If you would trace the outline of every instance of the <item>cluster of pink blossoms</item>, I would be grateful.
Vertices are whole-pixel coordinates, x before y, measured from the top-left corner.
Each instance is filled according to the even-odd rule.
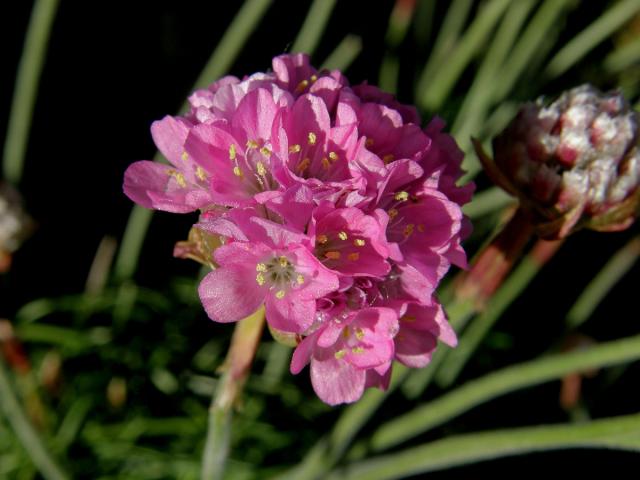
[[[270,330],[297,338],[290,371],[297,373],[309,363],[314,390],[329,405],[356,401],[368,386],[388,387],[393,359],[413,368],[427,365],[439,339],[453,347],[457,340],[433,292],[450,265],[466,266],[466,257],[460,243],[470,230],[460,206],[469,201],[474,186],[457,187],[462,154],[451,137],[441,132],[443,122],[435,118],[423,131],[416,109],[397,103],[392,96],[366,84],[351,86],[339,71],[316,71],[304,54],[276,56],[271,73],[256,73],[242,80],[228,76],[189,97],[191,108],[185,116],[165,117],[150,128],[156,144],[172,166],[142,160],[130,166],[125,175],[124,193],[144,207],[179,213],[201,210],[196,228],[223,240],[212,256],[218,267],[204,278],[198,290],[208,317],[219,322],[237,322],[264,305]]]

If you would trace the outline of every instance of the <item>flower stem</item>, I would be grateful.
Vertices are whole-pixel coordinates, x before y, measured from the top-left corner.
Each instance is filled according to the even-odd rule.
[[[237,323],[223,367],[225,371],[215,392],[209,411],[208,431],[203,456],[201,478],[205,480],[222,478],[229,449],[232,415],[232,411],[238,402],[245,382],[249,374],[251,365],[263,330],[265,312],[263,306],[256,312]]]

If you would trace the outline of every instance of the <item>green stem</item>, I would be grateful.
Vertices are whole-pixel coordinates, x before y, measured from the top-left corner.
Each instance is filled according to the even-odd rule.
[[[429,443],[388,455],[371,458],[365,461],[347,466],[328,477],[331,480],[386,480],[406,477],[428,472],[459,466],[485,460],[494,459],[526,453],[573,448],[603,448],[636,451],[640,450],[640,414],[630,415],[593,421],[588,423],[540,426],[510,429],[460,435]]]
[[[36,467],[45,479],[50,480],[64,480],[70,477],[62,471],[45,447],[42,440],[27,419],[26,415],[22,410],[12,388],[7,371],[5,367],[4,361],[0,356],[0,407],[7,421],[20,441]]]
[[[222,478],[229,451],[229,446],[233,408],[237,405],[252,364],[260,339],[264,325],[265,311],[262,306],[258,311],[237,323],[234,332],[224,366],[226,370],[218,385],[209,410],[208,430],[203,455],[201,480],[216,480]]]
[[[349,34],[342,40],[334,50],[326,59],[322,65],[322,68],[327,69],[336,69],[344,71],[350,66],[360,53],[362,49],[362,39],[358,36]]]
[[[564,377],[568,373],[610,366],[640,359],[640,335],[619,340],[604,343],[586,350],[553,355],[503,369],[472,381],[429,403],[419,407],[382,425],[371,437],[371,447],[376,451],[385,450],[436,427],[482,403],[502,395],[521,389]]]
[[[22,177],[28,140],[39,83],[43,67],[52,26],[59,0],[37,0],[34,5],[28,27],[23,51],[17,73],[3,156],[3,174],[6,180],[15,185],[19,183]]]

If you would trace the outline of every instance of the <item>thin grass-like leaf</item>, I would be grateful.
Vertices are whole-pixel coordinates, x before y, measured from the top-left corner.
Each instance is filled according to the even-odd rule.
[[[570,41],[553,57],[544,73],[548,78],[553,78],[558,76],[565,72],[597,46],[630,20],[636,13],[640,11],[640,0],[623,0],[616,3],[584,30],[576,36]]]
[[[70,478],[58,465],[46,448],[43,441],[28,420],[19,403],[13,390],[2,356],[0,356],[0,408],[6,420],[11,427],[34,464],[46,480],[63,480]]]
[[[446,101],[451,91],[470,62],[480,49],[509,4],[509,0],[491,0],[480,10],[477,16],[462,37],[456,47],[447,58],[439,67],[432,80],[428,84],[421,84],[421,89],[416,96],[422,108],[436,112]]]
[[[474,195],[473,201],[463,207],[463,213],[473,220],[483,216],[497,211],[506,207],[515,202],[515,199],[498,187],[491,187]]]
[[[22,178],[27,147],[40,78],[44,64],[50,34],[58,5],[58,0],[37,0],[34,4],[16,77],[13,97],[3,155],[3,174],[5,179],[16,186]]]
[[[473,320],[463,334],[456,349],[449,351],[445,363],[436,375],[436,380],[440,386],[446,387],[452,384],[486,335],[508,307],[522,294],[547,261],[561,245],[561,241],[547,242],[540,240],[537,245],[539,250],[544,250],[542,255],[536,249],[525,257],[513,272],[504,282],[500,289],[494,294],[484,311]]]
[[[467,383],[427,404],[423,405],[380,426],[371,436],[371,447],[376,451],[385,450],[436,427],[476,406],[499,396],[524,388],[561,378],[569,373],[596,368],[603,368],[633,361],[640,359],[640,335],[603,343],[586,350],[552,355],[539,359],[508,367]]]
[[[640,35],[638,37],[621,46],[609,54],[605,59],[602,66],[611,73],[618,73],[634,65],[640,64]]]
[[[640,237],[636,236],[617,252],[609,260],[598,274],[591,280],[578,299],[571,308],[567,315],[566,319],[567,327],[573,329],[577,328],[589,318],[593,312],[610,291],[620,280],[634,265],[640,257]]]
[[[295,53],[302,52],[312,55],[315,51],[328,22],[336,2],[336,0],[314,0],[311,6],[300,30],[292,46],[291,51]]]
[[[255,29],[274,0],[246,0],[234,18],[194,84],[193,89],[202,88],[225,73],[231,66]],[[143,243],[154,212],[136,205],[133,208],[128,220],[118,254],[115,261],[113,274],[116,281],[121,282],[132,277],[136,269]],[[157,152],[153,161],[159,161],[163,157]]]
[[[348,68],[358,56],[362,49],[362,39],[358,36],[349,34],[342,40],[334,50],[326,59],[323,63],[321,68],[326,69],[337,69],[343,71],[347,70]]]
[[[640,414],[596,420],[587,423],[528,427],[469,434],[456,436],[433,442],[347,466],[328,477],[332,480],[390,480],[482,461],[527,453],[575,448],[602,448],[632,451],[640,451]]]

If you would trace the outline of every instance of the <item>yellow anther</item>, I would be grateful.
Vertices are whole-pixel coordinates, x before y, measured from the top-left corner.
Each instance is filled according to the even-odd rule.
[[[348,259],[352,261],[356,261],[359,259],[359,255],[360,255],[358,252],[348,253]]]
[[[285,292],[284,290],[280,290],[276,292],[275,296],[277,299],[281,299],[284,298],[285,294]]]
[[[262,273],[260,271],[256,276],[256,281],[260,286],[264,285],[265,281],[265,279]]]
[[[397,210],[392,208],[393,209],[388,210],[388,214],[391,219],[395,218],[398,214],[398,212]]]
[[[248,140],[246,143],[246,147],[250,149],[254,149],[258,147],[260,145],[254,140]]]
[[[329,170],[330,166],[331,166],[331,162],[325,157],[323,157],[321,161],[322,165],[325,170]]]
[[[325,235],[323,234],[316,236],[316,242],[320,244],[324,244],[327,243],[328,239],[329,238]]]
[[[325,257],[328,259],[332,260],[336,260],[340,259],[341,255],[341,253],[337,251],[329,251],[325,253]]]
[[[339,157],[337,153],[332,151],[332,152],[329,153],[329,157],[334,163],[337,159],[338,160]]]
[[[297,153],[301,151],[301,146],[298,144],[294,144],[289,147],[289,153]]]
[[[402,192],[397,192],[394,197],[396,201],[406,201],[409,197],[409,196],[408,192],[404,191],[400,191]]]
[[[300,161],[296,168],[296,169],[298,172],[299,173],[303,173],[309,166],[311,162],[309,158],[305,158],[301,161]]]
[[[258,161],[256,165],[256,169],[258,174],[262,176],[265,176],[267,172],[265,167],[263,163],[259,161]]]
[[[416,317],[412,315],[404,315],[404,316],[400,318],[400,320],[406,322],[411,323],[416,321]]]
[[[360,247],[364,246],[366,242],[365,241],[364,239],[355,239],[353,243],[355,244],[353,245]]]
[[[308,143],[311,145],[315,145],[317,140],[316,134],[312,132],[309,132],[308,135]]]
[[[237,155],[236,146],[233,144],[231,144],[229,148],[229,157],[231,160],[235,160]]]
[[[341,230],[338,234],[339,239],[345,241],[348,239],[348,236],[346,232],[342,231]]]
[[[256,264],[256,271],[261,272],[265,272],[267,269],[266,265],[263,263],[260,263]]]
[[[302,80],[297,86],[295,90],[296,93],[301,93],[307,87],[309,83],[308,80]]]
[[[188,155],[186,151],[183,151],[181,155],[181,159],[184,161],[187,161],[188,159]]]
[[[186,183],[184,175],[181,173],[179,172],[175,174],[175,178],[180,187],[182,187],[182,188],[186,187]]]
[[[393,154],[386,154],[388,155],[384,155],[382,159],[385,164],[387,164],[393,161],[394,161],[395,158]]]
[[[278,258],[278,262],[281,267],[284,268],[288,266],[289,266],[289,262],[286,256],[281,256]]]
[[[346,351],[343,349],[334,353],[334,357],[338,360],[342,359],[346,354]]]
[[[260,151],[264,156],[268,157],[270,156],[272,152],[266,147],[262,147],[260,150]]]
[[[413,224],[410,224],[406,225],[403,231],[403,233],[405,237],[409,237],[412,233],[413,235],[415,225]]]
[[[316,81],[318,77],[315,74],[310,77],[311,82],[315,82]]]
[[[425,231],[425,227],[424,224],[418,224],[417,229],[419,232],[423,233]]]
[[[296,278],[297,283],[301,285],[304,283],[304,277],[300,274],[298,274]]]
[[[365,146],[368,147],[369,147],[373,146],[374,142],[375,141],[371,138],[367,138],[365,142]]]
[[[356,354],[360,354],[364,353],[364,348],[359,346],[355,347],[354,347],[351,349],[352,353]]]
[[[207,175],[204,169],[200,166],[199,165],[196,169],[196,175],[200,180],[204,181],[207,177]]]
[[[348,326],[343,328],[342,335],[344,339],[349,339],[351,333],[349,328]]]
[[[243,173],[239,166],[235,166],[233,169],[233,171],[234,175],[238,177],[242,177],[243,175]]]
[[[358,340],[363,340],[365,333],[363,329],[361,328],[356,328],[355,331],[355,335]]]

